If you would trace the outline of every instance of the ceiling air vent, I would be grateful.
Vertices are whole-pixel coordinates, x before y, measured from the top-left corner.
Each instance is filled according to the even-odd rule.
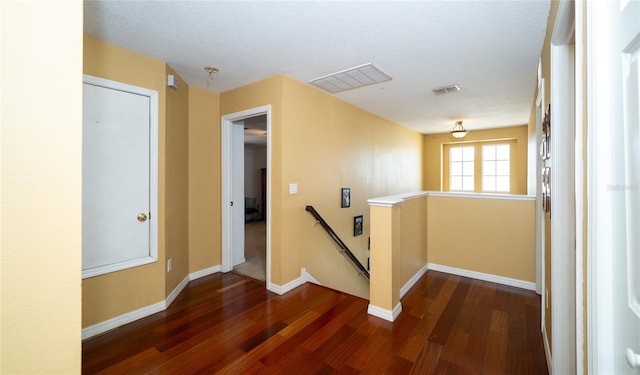
[[[347,69],[308,81],[308,83],[314,86],[333,94],[353,89],[391,80],[392,78],[383,72],[373,64],[369,63],[362,65]]]
[[[454,84],[452,85],[446,86],[438,88],[432,89],[432,92],[437,95],[441,95],[451,93],[457,92],[461,90],[459,86],[460,85]]]

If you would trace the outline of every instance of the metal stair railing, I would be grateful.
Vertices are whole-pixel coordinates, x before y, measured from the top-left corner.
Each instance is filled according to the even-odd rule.
[[[313,206],[306,206],[305,210],[310,213],[325,230],[336,243],[340,248],[340,252],[347,256],[347,257],[351,262],[357,269],[359,274],[363,276],[368,280],[370,280],[370,276],[368,271],[360,262],[353,253],[347,246],[338,236],[333,230],[315,209]]]

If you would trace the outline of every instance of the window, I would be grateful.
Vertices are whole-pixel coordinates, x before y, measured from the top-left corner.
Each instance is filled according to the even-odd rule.
[[[474,191],[474,157],[475,151],[473,146],[462,146],[460,147],[451,147],[449,156],[450,162],[450,175],[449,190],[456,191]]]
[[[442,175],[441,186],[443,191],[502,193],[513,193],[518,190],[519,183],[515,178],[517,172],[514,168],[517,160],[516,149],[516,139],[503,139],[486,141],[443,144],[442,155]]]
[[[510,192],[510,144],[491,144],[482,146],[482,192]]]

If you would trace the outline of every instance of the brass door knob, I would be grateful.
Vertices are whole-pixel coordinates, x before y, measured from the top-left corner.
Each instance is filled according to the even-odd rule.
[[[147,215],[143,213],[141,213],[137,215],[137,220],[141,222],[143,222],[147,220]]]

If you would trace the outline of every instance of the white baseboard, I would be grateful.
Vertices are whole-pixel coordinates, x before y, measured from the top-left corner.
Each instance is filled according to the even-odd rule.
[[[404,297],[404,296],[419,280],[427,271],[429,269],[428,265],[424,265],[404,286],[400,288],[399,297],[400,299]]]
[[[221,271],[221,265],[218,265],[211,267],[198,271],[189,274],[189,281],[192,281],[202,277],[210,275]]]
[[[162,301],[119,316],[96,324],[82,329],[82,333],[81,336],[83,340],[105,332],[123,325],[145,317],[156,313],[166,309],[166,301]]]
[[[402,311],[402,307],[399,301],[392,311],[385,309],[369,304],[367,312],[369,314],[388,321],[393,322]]]
[[[165,300],[166,308],[168,308],[187,285],[189,281],[189,277],[188,275],[183,278],[183,279],[172,291],[167,297]]]
[[[164,310],[170,306],[177,297],[185,288],[189,281],[218,272],[222,266],[218,265],[192,273],[185,277],[167,297],[165,300],[150,305],[116,317],[96,324],[82,329],[81,338],[84,340],[113,329]]]
[[[543,341],[547,363],[548,371],[549,374],[553,374],[552,369],[552,359],[549,345],[547,337],[548,337],[546,331],[546,326],[544,326],[542,331],[543,337]]]
[[[315,278],[306,271],[306,268],[302,267],[301,270],[301,276],[283,285],[278,285],[273,283],[269,283],[267,287],[268,290],[278,294],[282,295],[292,290],[297,287],[309,282],[319,285],[321,285]]]
[[[305,270],[307,269],[303,267],[301,271],[301,278],[302,278],[304,282],[310,282],[317,285],[322,285],[321,283]]]
[[[271,291],[280,295],[282,295],[305,283],[305,282],[302,277],[299,277],[283,285],[278,285],[270,282],[267,289]]]
[[[477,279],[496,283],[520,288],[535,291],[535,283],[521,280],[473,271],[452,267],[430,263],[428,263],[428,269],[461,276]]]

